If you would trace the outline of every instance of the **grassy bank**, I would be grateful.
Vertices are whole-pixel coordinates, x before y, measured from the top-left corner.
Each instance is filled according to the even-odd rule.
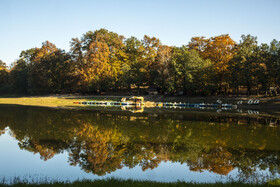
[[[40,186],[61,187],[59,186],[89,187],[93,186],[98,187],[105,187],[109,186],[116,187],[149,187],[199,187],[243,187],[247,186],[252,187],[276,186],[280,186],[280,181],[279,179],[262,184],[246,184],[238,182],[224,183],[190,183],[182,182],[168,183],[158,182],[146,181],[124,180],[112,179],[108,179],[106,180],[98,180],[92,181],[90,180],[76,181],[72,183],[66,182],[36,183],[30,184],[23,182],[19,182],[12,185],[6,185],[2,183],[2,185],[0,182],[0,187],[9,186],[19,186],[26,187],[24,186],[31,187]]]
[[[243,104],[238,106],[239,109],[250,110],[258,110],[265,113],[273,115],[280,115],[280,96],[268,97],[262,96],[256,97],[220,97],[216,96],[206,97],[198,97],[176,96],[152,95],[144,96],[145,100],[151,103],[160,101],[161,102],[178,102],[201,103],[216,103],[217,99],[221,99],[223,103],[228,103],[235,104],[242,99]],[[0,104],[13,104],[34,106],[55,107],[83,107],[85,106],[74,104],[73,102],[81,101],[79,102],[94,100],[101,100],[120,101],[123,96],[109,95],[87,96],[63,95],[56,95],[54,96],[47,96],[39,97],[35,96],[23,97],[7,97],[0,96]],[[260,105],[250,105],[246,104],[249,99],[260,99]]]
[[[93,97],[89,96],[48,96],[44,97],[0,97],[0,104],[13,104],[22,105],[35,106],[54,107],[77,107],[77,105],[72,103],[78,101],[80,102],[92,100],[105,100],[120,101],[122,97],[111,97],[97,96]],[[83,105],[78,105],[81,106]]]

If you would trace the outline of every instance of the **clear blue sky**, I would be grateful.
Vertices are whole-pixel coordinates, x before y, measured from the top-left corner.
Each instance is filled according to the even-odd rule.
[[[272,39],[280,40],[280,0],[97,0],[0,0],[0,59],[9,64],[18,58],[20,51],[34,47],[40,47],[42,42],[48,40],[61,49],[69,50],[69,41],[74,37],[81,37],[84,32],[104,28],[122,35],[126,37],[134,36],[141,39],[145,34],[159,38],[163,44],[179,46],[187,44],[193,36],[204,36],[208,37],[215,36],[222,34],[229,34],[235,41],[239,42],[241,34],[251,34],[258,37],[259,43],[270,43]]]

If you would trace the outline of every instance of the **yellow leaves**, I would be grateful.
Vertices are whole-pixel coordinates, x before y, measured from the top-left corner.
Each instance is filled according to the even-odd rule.
[[[34,142],[35,146],[35,150],[36,152],[38,151],[41,157],[42,160],[43,158],[45,162],[46,161],[49,159],[53,158],[53,157],[55,153],[55,152],[52,148],[43,146],[39,144],[35,143]]]
[[[210,39],[205,39],[205,37],[196,37],[192,38],[190,43],[188,44],[189,48],[198,50],[203,58],[211,60],[213,64],[214,69],[218,75],[223,76],[228,70],[228,64],[231,59],[232,59],[235,52],[234,48],[236,43],[236,42],[232,40],[228,34],[224,35],[222,35],[214,37],[208,38]]]
[[[127,54],[122,50],[118,50],[118,55],[122,57],[125,61],[128,59],[128,54]]]
[[[1,130],[0,128],[0,136],[5,133],[5,129]]]
[[[194,49],[199,51],[200,53],[201,55],[203,51],[204,52],[206,47],[207,47],[208,42],[209,44],[209,39],[205,39],[205,37],[203,36],[201,37],[195,37],[191,38],[191,41],[188,46],[190,49]]]
[[[89,44],[89,49],[87,53],[87,63],[81,68],[80,72],[83,78],[86,82],[90,82],[105,79],[111,76],[111,67],[109,63],[109,55],[110,53],[108,45],[104,42],[100,41],[95,41]]]
[[[108,45],[104,42],[94,41],[96,42],[92,42],[89,46],[89,50],[88,54],[90,63],[107,63],[109,60],[109,49]]]
[[[85,123],[79,127],[74,131],[78,132],[76,134],[78,145],[81,146],[81,150],[78,152],[73,152],[73,154],[70,154],[71,158],[70,159],[73,165],[80,164],[84,170],[88,172],[92,172],[99,175],[104,175],[105,173],[113,171],[118,168],[121,168],[122,156],[126,148],[120,148],[122,135],[116,128],[109,128],[99,127],[93,124],[89,123]]]
[[[148,71],[144,68],[140,68],[139,71],[143,73]]]
[[[102,129],[88,123],[85,123],[81,128],[77,129],[76,130],[79,139],[88,141],[93,142],[97,142],[100,144],[107,144],[110,142],[114,142],[119,143],[121,138],[121,134],[119,133],[117,129]]]
[[[54,52],[58,50],[54,44],[48,41],[47,41],[43,42],[43,43],[41,48],[35,48],[35,53],[34,60],[35,62],[39,62],[41,59],[42,58],[43,58],[49,55],[54,53]]]
[[[160,45],[157,52],[156,64],[159,64],[166,65],[171,58],[172,47],[171,47],[164,45]]]

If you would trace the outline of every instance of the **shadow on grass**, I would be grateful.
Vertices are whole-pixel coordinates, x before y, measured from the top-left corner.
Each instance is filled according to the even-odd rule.
[[[120,96],[71,96],[69,97],[61,97],[64,99],[70,99],[72,100],[77,99],[77,100],[79,99],[89,101],[95,100],[102,101],[106,100],[111,101],[122,101],[120,100],[124,97]]]

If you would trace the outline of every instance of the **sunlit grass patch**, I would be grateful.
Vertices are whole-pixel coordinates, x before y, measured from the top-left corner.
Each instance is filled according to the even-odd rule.
[[[95,100],[99,100],[116,101],[120,101],[121,97],[100,96],[92,97],[82,97],[78,96],[64,97],[62,96],[58,97],[54,96],[50,96],[48,97],[22,97],[8,98],[10,97],[4,98],[0,98],[0,104],[16,104],[20,105],[39,106],[58,107],[77,107],[78,105],[73,103],[76,102],[81,102]]]
[[[276,179],[268,181],[268,185],[273,186],[280,186],[280,179]]]

